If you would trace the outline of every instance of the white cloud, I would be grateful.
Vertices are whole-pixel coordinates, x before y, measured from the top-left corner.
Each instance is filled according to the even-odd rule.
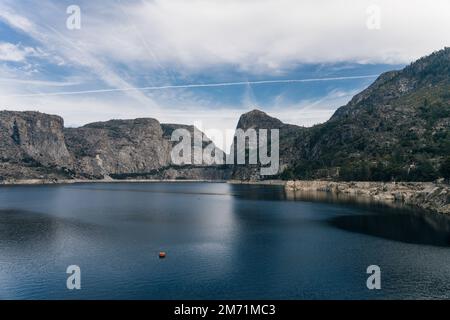
[[[0,19],[7,23],[12,27],[24,33],[29,37],[46,47],[46,50],[60,57],[64,61],[72,63],[74,69],[82,67],[94,73],[108,85],[113,87],[128,88],[134,87],[130,83],[120,75],[103,59],[99,57],[97,52],[93,51],[82,41],[73,38],[67,35],[65,27],[59,28],[55,28],[55,13],[59,13],[65,18],[65,9],[61,12],[59,7],[51,2],[39,3],[38,7],[34,10],[29,6],[22,8],[17,8],[17,3],[5,1],[0,7]],[[126,92],[127,95],[143,105],[152,106],[156,109],[158,106],[150,99],[145,95],[138,91],[131,90]],[[22,14],[28,14],[29,16],[20,15],[17,11],[21,9],[27,10]],[[65,21],[57,18],[57,21]]]
[[[109,85],[127,87],[134,73],[157,73],[160,80],[171,81],[170,70],[206,70],[219,65],[226,65],[254,73],[266,73],[279,74],[293,65],[303,63],[361,62],[366,63],[407,63],[450,44],[450,1],[446,0],[333,0],[328,1],[306,0],[189,0],[164,0],[99,3],[79,1],[82,17],[82,30],[68,30],[65,26],[66,13],[64,4],[53,1],[41,1],[37,4],[20,5],[17,1],[4,0],[4,5],[0,5],[0,19],[17,29],[38,40],[71,64],[84,67],[95,73]],[[369,30],[366,25],[368,7],[374,4],[381,8],[381,30]],[[145,97],[133,92],[135,97],[143,102],[152,103]],[[117,72],[112,64],[119,64],[123,67],[122,72]]]
[[[61,87],[72,86],[80,84],[80,83],[75,81],[69,82],[54,81],[32,80],[23,79],[11,78],[2,78],[4,77],[0,78],[0,83],[11,83],[23,85],[41,86],[48,87]],[[0,72],[1,74],[1,69]]]
[[[253,72],[276,72],[297,63],[319,63],[349,61],[369,63],[407,63],[419,57],[450,44],[450,10],[450,1],[446,0],[357,0],[336,0],[328,1],[306,0],[302,1],[292,0],[190,0],[157,0],[135,2],[126,6],[120,4],[110,6],[106,13],[87,18],[82,31],[85,43],[91,50],[108,56],[116,61],[127,61],[131,64],[144,65],[150,67],[179,65],[188,68],[208,68],[212,65],[223,64],[234,65]],[[381,30],[369,30],[366,25],[368,17],[366,10],[373,3],[381,8]]]
[[[26,60],[27,56],[33,55],[37,52],[33,48],[29,47],[24,47],[10,43],[4,42],[0,42],[0,61],[19,62]]]
[[[22,15],[11,12],[8,7],[4,6],[0,6],[0,18],[15,28],[20,30],[31,31],[32,27],[32,23],[25,17]]]
[[[15,27],[49,42],[56,39],[53,47],[68,46],[73,62],[89,64],[93,55],[103,57],[111,62],[124,63],[133,71],[146,68],[163,72],[168,68],[204,69],[216,65],[231,65],[253,72],[279,72],[297,63],[320,63],[348,61],[370,63],[407,63],[450,44],[450,6],[449,0],[332,0],[328,1],[306,0],[189,0],[155,0],[147,1],[113,2],[106,4],[81,1],[82,29],[75,32],[65,28],[66,8],[56,2],[41,1],[34,11],[27,7],[27,16],[22,16],[8,7],[0,12],[0,17]],[[378,5],[381,10],[381,30],[369,30],[366,25],[368,15],[366,9],[372,5]],[[39,20],[52,28],[37,28]],[[97,61],[94,68],[102,70]],[[11,1],[11,7],[17,6]]]

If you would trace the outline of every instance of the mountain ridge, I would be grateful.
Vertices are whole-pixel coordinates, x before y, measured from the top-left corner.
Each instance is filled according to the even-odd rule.
[[[430,181],[439,177],[439,169],[450,154],[450,48],[447,47],[412,63],[403,69],[382,74],[367,88],[352,98],[348,104],[339,108],[327,122],[308,128],[301,128],[287,134],[283,133],[286,129],[280,128],[280,161],[284,168],[281,177],[285,179],[320,179],[378,181],[403,180]]]
[[[353,97],[346,105],[339,108],[328,121],[308,128],[284,123],[262,111],[255,109],[240,116],[236,129],[278,129],[280,133],[280,174],[269,178],[380,181],[400,180],[413,181],[432,181],[440,176],[439,171],[450,155],[450,48],[446,47],[414,62],[402,69],[381,74],[370,86]],[[65,128],[62,117],[30,111],[0,111],[0,179],[50,178],[55,179],[82,177],[88,179],[140,177],[138,178],[226,180],[230,178],[241,180],[262,180],[268,178],[259,174],[260,165],[213,166],[206,165],[174,167],[170,162],[170,153],[175,144],[170,139],[171,131],[181,128],[193,133],[197,128],[189,125],[175,124],[162,124],[154,118],[120,119],[90,123],[78,128]],[[205,137],[203,148],[212,141]]]

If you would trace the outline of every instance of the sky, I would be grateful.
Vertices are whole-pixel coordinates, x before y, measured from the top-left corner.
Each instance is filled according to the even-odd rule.
[[[34,110],[63,116],[66,126],[79,126],[90,122],[121,118],[152,117],[162,122],[196,124],[204,129],[233,130],[241,113],[257,108],[288,123],[309,126],[326,121],[338,107],[346,104],[351,97],[371,84],[381,72],[401,68],[420,57],[450,45],[450,1],[446,0],[205,0],[143,0],[115,1],[89,0],[54,1],[0,0],[0,110]],[[80,9],[79,15],[70,9],[73,4]],[[221,147],[227,147],[225,141],[214,141]]]

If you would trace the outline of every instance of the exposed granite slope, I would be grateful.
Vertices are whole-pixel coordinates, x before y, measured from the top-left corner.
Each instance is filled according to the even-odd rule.
[[[280,168],[279,173],[283,172],[286,167],[290,165],[294,165],[296,160],[302,156],[298,154],[298,150],[301,145],[297,145],[296,140],[306,134],[308,129],[303,127],[284,123],[278,119],[274,118],[259,110],[253,110],[242,115],[239,120],[236,129],[240,129],[245,131],[249,129],[255,129],[258,134],[260,129],[264,129],[268,130],[268,140],[270,144],[270,130],[275,129],[279,129],[279,155],[280,161],[279,166]],[[260,176],[260,167],[259,160],[257,165],[234,165],[233,168],[232,179],[240,180],[253,181],[264,179],[264,178]],[[230,153],[233,153],[236,143],[236,138],[230,149]],[[273,177],[268,176],[267,179],[272,179]]]
[[[49,115],[37,112],[24,112],[0,111],[0,179],[4,179],[21,177],[32,178],[56,178],[69,177],[73,168],[73,160],[66,146],[63,131],[63,120],[60,116]]]
[[[0,180],[10,181],[40,179],[48,181],[65,180],[73,178],[82,179],[123,179],[127,178],[142,179],[183,179],[206,180],[227,180],[230,175],[230,168],[226,166],[214,166],[201,162],[180,166],[171,164],[171,151],[176,142],[170,141],[172,131],[181,128],[202,135],[204,134],[192,126],[165,124],[161,125],[157,120],[149,118],[126,120],[113,120],[88,124],[79,128],[64,128],[62,118],[37,112],[21,112],[1,111],[0,116]],[[201,151],[212,142],[205,135]]]
[[[66,142],[69,150],[75,159],[75,170],[82,175],[91,178],[102,178],[111,174],[138,173],[143,173],[168,166],[170,162],[170,144],[163,136],[163,132],[158,121],[150,118],[129,120],[114,120],[89,124],[79,128],[69,128],[65,129]]]
[[[388,202],[392,202],[396,201],[421,208],[430,211],[445,214],[450,214],[450,185],[441,183],[426,183],[400,182],[396,183],[370,182],[342,182],[320,181],[288,181],[285,186],[288,191],[308,192],[312,191],[325,192],[329,192],[335,194],[343,194],[356,197],[362,197],[377,201]]]

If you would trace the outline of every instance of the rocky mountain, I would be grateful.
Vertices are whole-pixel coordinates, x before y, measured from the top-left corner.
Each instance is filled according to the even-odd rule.
[[[213,166],[202,163],[178,166],[171,163],[171,152],[175,142],[170,141],[172,131],[180,127],[203,136],[203,133],[192,126],[161,124],[156,119],[146,118],[127,120],[113,120],[88,124],[79,128],[64,128],[62,118],[37,112],[19,112],[1,111],[0,116],[0,180],[48,179],[53,180],[77,178],[86,179],[101,179],[105,178],[126,179],[125,178],[223,180],[228,179],[230,170],[225,166]],[[212,142],[204,136],[203,149]]]
[[[65,178],[71,175],[73,167],[73,159],[66,145],[63,130],[63,119],[57,116],[47,115],[37,112],[22,112],[0,111],[0,179],[7,179],[21,177],[30,179],[37,178]]]
[[[296,147],[296,143],[295,138],[300,137],[304,134],[307,135],[307,129],[305,128],[294,125],[286,124],[275,118],[274,118],[259,110],[253,110],[242,115],[239,120],[236,129],[240,129],[246,131],[249,129],[255,129],[258,134],[260,129],[265,129],[269,130],[278,128],[279,132],[280,144],[279,153],[280,163],[280,173],[290,166],[294,165],[298,157],[293,152]],[[235,156],[235,161],[236,165],[233,166],[232,177],[233,179],[242,180],[257,180],[267,178],[271,179],[271,176],[263,177],[260,174],[261,165],[259,163],[255,165],[238,165]],[[236,137],[232,147],[231,145],[230,153],[234,155],[236,143]],[[247,143],[246,158],[246,162],[248,162],[249,147]],[[268,133],[268,137],[270,137],[270,133]],[[258,144],[256,148],[260,148]]]
[[[328,122],[309,128],[302,128],[286,125],[260,112],[254,111],[242,116],[239,123],[246,127],[259,127],[280,128],[280,161],[282,165],[281,177],[287,179],[299,178],[304,179],[371,180],[397,180],[430,181],[439,177],[439,169],[446,158],[450,157],[450,48],[445,48],[415,62],[401,70],[384,73],[373,84],[356,96],[346,105],[338,109]],[[253,169],[242,167],[234,172],[235,179],[263,178],[254,176]]]
[[[114,120],[89,124],[79,128],[66,128],[64,132],[68,149],[73,157],[75,171],[87,177],[99,178],[116,174],[132,173],[146,173],[156,169],[169,166],[170,162],[170,142],[163,137],[163,131],[159,122],[155,119],[147,118],[145,119],[123,120]]]

